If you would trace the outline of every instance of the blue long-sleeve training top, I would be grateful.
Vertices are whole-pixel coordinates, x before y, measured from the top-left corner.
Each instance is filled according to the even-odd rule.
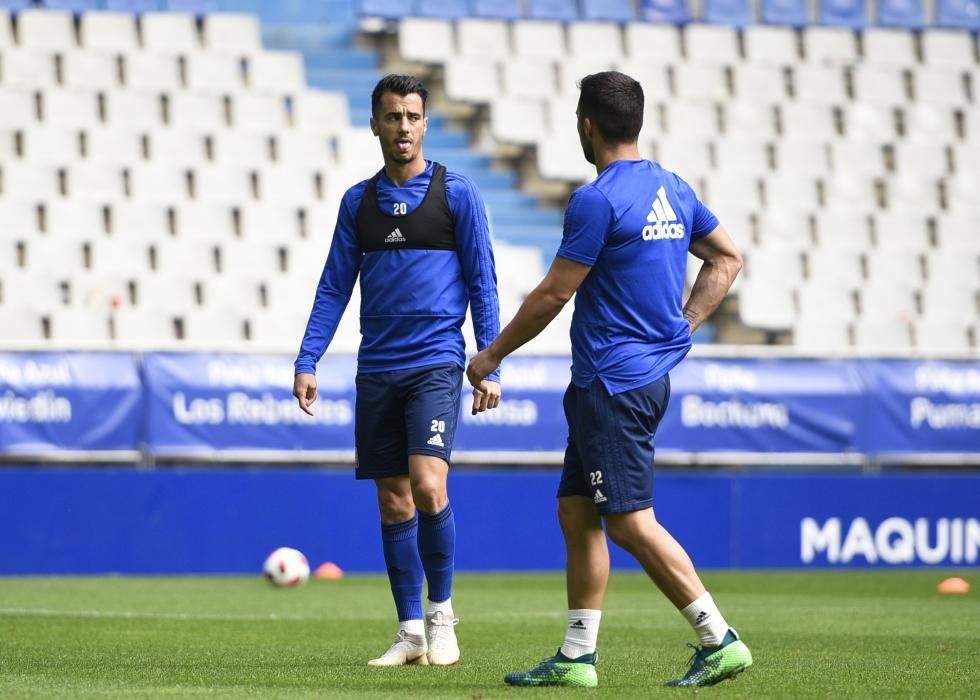
[[[358,372],[373,373],[447,363],[465,366],[465,345],[461,328],[470,305],[478,350],[487,347],[499,332],[499,309],[494,260],[485,207],[476,186],[466,177],[447,170],[445,174],[445,197],[453,223],[454,247],[443,249],[407,247],[397,223],[420,208],[433,180],[434,164],[428,161],[425,171],[399,187],[382,172],[376,177],[377,218],[393,218],[395,226],[377,248],[365,251],[358,228],[358,216],[370,179],[351,187],[342,198],[334,235],[295,366],[295,373],[312,373],[332,339],[359,275],[361,288],[360,326],[362,338],[358,354]],[[394,242],[392,249],[384,249],[384,242]],[[499,381],[499,370],[489,378]]]

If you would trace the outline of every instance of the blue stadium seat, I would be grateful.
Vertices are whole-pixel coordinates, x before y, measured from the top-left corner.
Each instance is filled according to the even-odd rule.
[[[862,29],[868,26],[866,0],[822,0],[820,4],[819,18],[818,19],[821,24],[833,26],[843,26],[858,29]]]
[[[522,0],[474,0],[473,7],[473,16],[483,18],[508,19],[520,19],[523,15]]]
[[[470,14],[467,0],[418,0],[417,14],[422,16],[452,18],[456,19],[468,17]]]
[[[160,9],[161,5],[159,0],[105,0],[105,9],[110,11],[133,12],[139,13],[156,11]]]
[[[763,22],[768,24],[789,25],[796,27],[806,26],[809,22],[808,0],[762,0],[761,18]]]
[[[579,19],[577,3],[573,0],[529,0],[528,7],[528,16],[535,19],[566,21],[573,21]]]
[[[936,25],[940,27],[966,29],[980,32],[980,0],[937,0],[936,11]]]
[[[724,24],[742,27],[754,22],[750,0],[705,0],[703,20],[706,22]]]
[[[582,18],[588,20],[627,22],[636,19],[635,5],[633,0],[582,0]]]
[[[690,12],[687,0],[643,0],[642,11],[643,18],[648,20],[683,24],[689,22],[691,18]]]
[[[218,10],[218,3],[214,0],[164,0],[164,9],[175,11],[203,14]]]
[[[74,12],[82,12],[95,9],[100,9],[103,4],[100,0],[45,0],[37,4],[40,6],[53,9],[68,10]]]
[[[922,29],[926,23],[922,0],[878,0],[878,13],[877,21],[880,26],[916,29]]]
[[[361,0],[360,7],[360,14],[368,16],[391,18],[398,18],[413,15],[413,0]]]
[[[29,0],[0,0],[0,8],[10,9],[15,11],[29,8],[33,3]]]

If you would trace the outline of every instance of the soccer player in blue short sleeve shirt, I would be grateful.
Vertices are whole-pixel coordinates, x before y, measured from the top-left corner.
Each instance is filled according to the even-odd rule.
[[[367,662],[375,667],[413,664],[451,665],[459,659],[451,597],[456,530],[447,490],[447,478],[458,415],[465,355],[461,329],[469,305],[478,348],[486,347],[499,330],[499,311],[494,262],[485,208],[472,181],[422,157],[422,144],[427,125],[425,110],[427,90],[412,76],[388,75],[373,90],[371,128],[379,140],[385,165],[375,176],[348,189],[342,200],[333,239],[295,367],[294,393],[302,409],[311,415],[316,397],[315,367],[332,339],[359,276],[361,288],[361,343],[359,348],[355,415],[356,479],[373,479],[376,485],[384,556],[400,625],[396,640],[384,654]],[[496,408],[500,401],[499,373],[493,372],[474,391],[473,412]],[[423,577],[428,583],[428,605],[423,618],[422,601]]]
[[[718,610],[684,549],[657,521],[653,508],[654,436],[670,399],[669,371],[682,360],[691,347],[691,333],[719,306],[741,267],[741,258],[728,234],[687,183],[658,164],[640,158],[637,145],[643,114],[643,91],[638,82],[619,72],[602,72],[582,79],[577,113],[579,137],[586,159],[597,167],[597,179],[573,193],[566,211],[563,240],[550,270],[500,335],[472,360],[466,372],[476,386],[497,368],[501,359],[536,336],[576,294],[571,332],[572,378],[563,402],[570,432],[558,492],[558,514],[567,549],[568,628],[560,651],[529,671],[509,674],[504,680],[511,685],[547,685],[596,686],[596,643],[610,561],[602,522],[611,539],[635,557],[653,581],[689,622],[701,641],[686,673],[668,685],[697,686],[714,684],[747,668],[753,662],[750,652]],[[688,252],[704,261],[686,305],[682,301]]]

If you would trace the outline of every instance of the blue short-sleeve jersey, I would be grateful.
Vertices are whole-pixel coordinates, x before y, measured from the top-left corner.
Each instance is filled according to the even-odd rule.
[[[593,267],[576,293],[571,333],[573,358],[572,382],[585,388],[598,376],[612,395],[646,385],[664,375],[686,355],[691,345],[689,324],[681,312],[688,251],[691,241],[706,236],[718,226],[718,220],[684,180],[651,160],[613,162],[592,182],[574,192],[566,209],[563,239],[557,255]]]

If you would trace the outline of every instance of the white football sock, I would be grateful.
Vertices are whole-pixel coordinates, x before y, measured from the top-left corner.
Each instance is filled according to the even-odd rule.
[[[728,624],[718,609],[709,593],[705,592],[697,599],[680,611],[690,624],[696,633],[701,644],[705,646],[720,646],[729,628]]]
[[[453,613],[451,598],[444,601],[438,602],[428,601],[427,611],[427,615],[431,615],[441,611],[445,617],[451,617]]]
[[[595,653],[602,610],[586,609],[569,609],[568,614],[568,623],[565,640],[561,648],[561,653],[568,658],[574,659],[586,654]]]
[[[400,622],[400,630],[405,632],[408,634],[419,636],[424,634],[425,632],[423,620],[420,619],[416,620],[406,620]]]

